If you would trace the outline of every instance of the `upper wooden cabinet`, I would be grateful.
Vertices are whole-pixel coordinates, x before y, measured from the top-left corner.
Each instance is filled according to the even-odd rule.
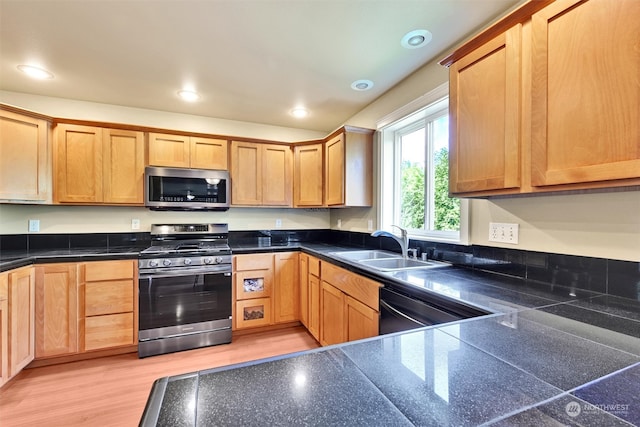
[[[318,207],[324,205],[323,192],[324,185],[323,182],[323,143],[314,143],[316,144],[295,145],[294,150],[294,206],[307,207]]]
[[[550,5],[532,16],[532,143],[532,186],[545,186],[631,179],[640,177],[640,2],[636,0],[561,0]]]
[[[149,133],[149,165],[159,166],[224,170],[228,170],[228,141],[224,139],[207,138],[184,135],[180,135],[156,133]]]
[[[49,148],[49,136],[50,130],[49,121],[0,109],[0,200],[32,202],[43,202],[51,200],[51,174]]]
[[[235,141],[231,142],[231,179],[232,187],[231,204],[236,205],[273,206],[292,206],[292,151],[290,146],[285,145]]]
[[[54,164],[54,201],[58,203],[101,204],[120,204],[143,205],[144,153],[144,137],[142,132],[67,124],[59,124],[55,127]]]
[[[521,83],[521,25],[519,24],[475,50],[451,66],[450,73],[450,140],[456,142],[450,145],[450,163],[449,180],[451,194],[501,189],[518,188],[520,184],[520,152],[521,140],[520,125]]]
[[[464,45],[440,63],[450,66],[450,189],[452,194],[463,196],[482,196],[640,185],[640,79],[640,57],[637,46],[640,39],[640,3],[635,0],[558,0],[527,3]],[[593,38],[593,28],[598,28],[598,37]]]
[[[331,207],[351,206],[355,207],[362,206],[371,206],[372,200],[373,176],[372,172],[373,134],[372,130],[347,127],[340,133],[332,137],[326,142],[324,150],[324,195],[325,205]]]

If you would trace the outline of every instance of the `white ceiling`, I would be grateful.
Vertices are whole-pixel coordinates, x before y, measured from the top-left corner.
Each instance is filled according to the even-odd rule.
[[[322,131],[333,130],[393,86],[432,59],[441,59],[450,48],[516,4],[518,0],[14,0],[0,0],[0,90],[34,94]],[[401,47],[400,40],[405,33],[417,29],[428,29],[434,36],[426,47],[409,50]],[[54,80],[34,81],[24,76],[16,67],[26,63],[39,64],[55,74]],[[175,94],[185,86],[191,86],[202,95],[196,103],[184,103]],[[367,92],[354,91],[349,86],[357,79],[371,79],[375,86]],[[296,105],[305,106],[312,113],[305,119],[296,119],[287,114]]]

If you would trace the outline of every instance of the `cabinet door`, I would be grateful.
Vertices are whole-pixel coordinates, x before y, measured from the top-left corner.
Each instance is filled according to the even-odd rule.
[[[143,204],[144,178],[144,136],[142,132],[114,129],[104,129],[103,135],[104,183],[104,194],[103,203]]]
[[[317,276],[309,275],[309,311],[308,324],[307,326],[309,331],[316,340],[320,341],[321,323],[321,306],[320,302],[321,298],[321,284],[320,280]]]
[[[345,174],[345,145],[344,134],[340,134],[327,142],[325,148],[325,197],[327,206],[338,205],[343,205],[345,202],[344,190]]]
[[[0,110],[0,199],[32,201],[43,201],[47,199],[51,180],[48,162],[48,134],[49,126],[47,121]]]
[[[292,152],[290,147],[282,145],[262,144],[261,148],[262,164],[262,174],[260,178],[260,183],[262,186],[262,205],[271,206],[292,206]]]
[[[350,341],[377,336],[379,333],[379,313],[371,308],[349,296],[346,296],[347,323],[348,327],[347,336],[347,340]]]
[[[308,261],[309,255],[302,253],[299,256],[299,293],[300,297],[299,302],[300,306],[299,315],[301,323],[308,329],[309,327],[308,323],[309,309],[309,292]]]
[[[272,324],[271,305],[271,298],[259,298],[257,299],[250,299],[236,302],[236,324],[238,329],[251,327],[266,326]]]
[[[9,377],[13,377],[34,359],[35,349],[35,274],[32,267],[25,267],[9,274],[8,293],[9,321]]]
[[[231,146],[231,182],[232,186],[231,203],[237,205],[260,205],[262,202],[262,166],[260,144],[232,141]]]
[[[222,139],[202,138],[190,136],[191,143],[190,160],[190,168],[228,170],[228,141]]]
[[[294,150],[294,206],[323,206],[323,144],[295,146]]]
[[[8,273],[0,274],[0,388],[9,378],[9,322],[8,299]]]
[[[453,64],[450,69],[449,125],[450,129],[450,190],[451,194],[510,189],[516,192],[520,185],[521,133],[520,115],[521,95],[521,25],[518,24]]]
[[[76,264],[53,264],[36,267],[36,333],[35,357],[40,358],[74,353],[78,352],[78,286],[76,270]]]
[[[155,166],[182,167],[186,168],[190,166],[190,141],[189,136],[183,135],[164,134],[154,133],[149,133],[149,140],[148,144],[149,152],[149,165]]]
[[[542,186],[635,178],[640,177],[640,58],[638,51],[640,36],[640,3],[636,0],[604,0],[598,1],[558,0],[532,16],[533,51],[532,106],[532,185]],[[594,38],[594,27],[598,34]]]
[[[320,342],[323,346],[345,342],[347,337],[347,326],[345,312],[345,299],[346,295],[338,289],[323,280],[321,286],[321,326],[320,331],[321,337]]]
[[[55,130],[56,136],[55,140],[56,146],[54,153],[54,201],[62,203],[90,203],[103,202],[103,137],[102,128],[67,124],[58,124]]]
[[[274,322],[281,322],[294,321],[299,319],[300,303],[299,295],[298,268],[298,253],[294,252],[288,253],[278,253],[274,255],[275,274],[274,291]]]

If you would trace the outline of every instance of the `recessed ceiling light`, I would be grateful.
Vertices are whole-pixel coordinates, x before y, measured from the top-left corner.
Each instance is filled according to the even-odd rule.
[[[432,39],[432,35],[429,31],[420,29],[411,31],[404,35],[401,40],[401,45],[408,49],[414,49],[422,47],[429,43]]]
[[[358,91],[365,91],[371,89],[374,85],[372,81],[370,80],[360,79],[362,80],[357,80],[352,83],[351,86],[352,89]]]
[[[200,95],[197,92],[189,90],[182,90],[178,92],[178,94],[182,100],[189,102],[194,102],[200,99]]]
[[[304,118],[308,116],[309,115],[309,111],[306,109],[301,107],[297,107],[293,109],[290,112],[291,115],[297,118]]]
[[[18,65],[17,67],[20,71],[33,78],[42,80],[49,79],[53,79],[54,75],[50,72],[42,68],[36,66],[28,65],[22,64],[24,65]]]

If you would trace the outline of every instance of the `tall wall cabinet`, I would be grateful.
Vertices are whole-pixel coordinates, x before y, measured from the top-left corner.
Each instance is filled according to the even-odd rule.
[[[637,47],[640,36],[640,2],[633,0],[545,0],[527,3],[458,49],[440,63],[450,67],[450,193],[462,196],[479,196],[632,186],[640,185],[640,82],[640,54]],[[598,28],[598,37],[593,38],[593,28]]]

